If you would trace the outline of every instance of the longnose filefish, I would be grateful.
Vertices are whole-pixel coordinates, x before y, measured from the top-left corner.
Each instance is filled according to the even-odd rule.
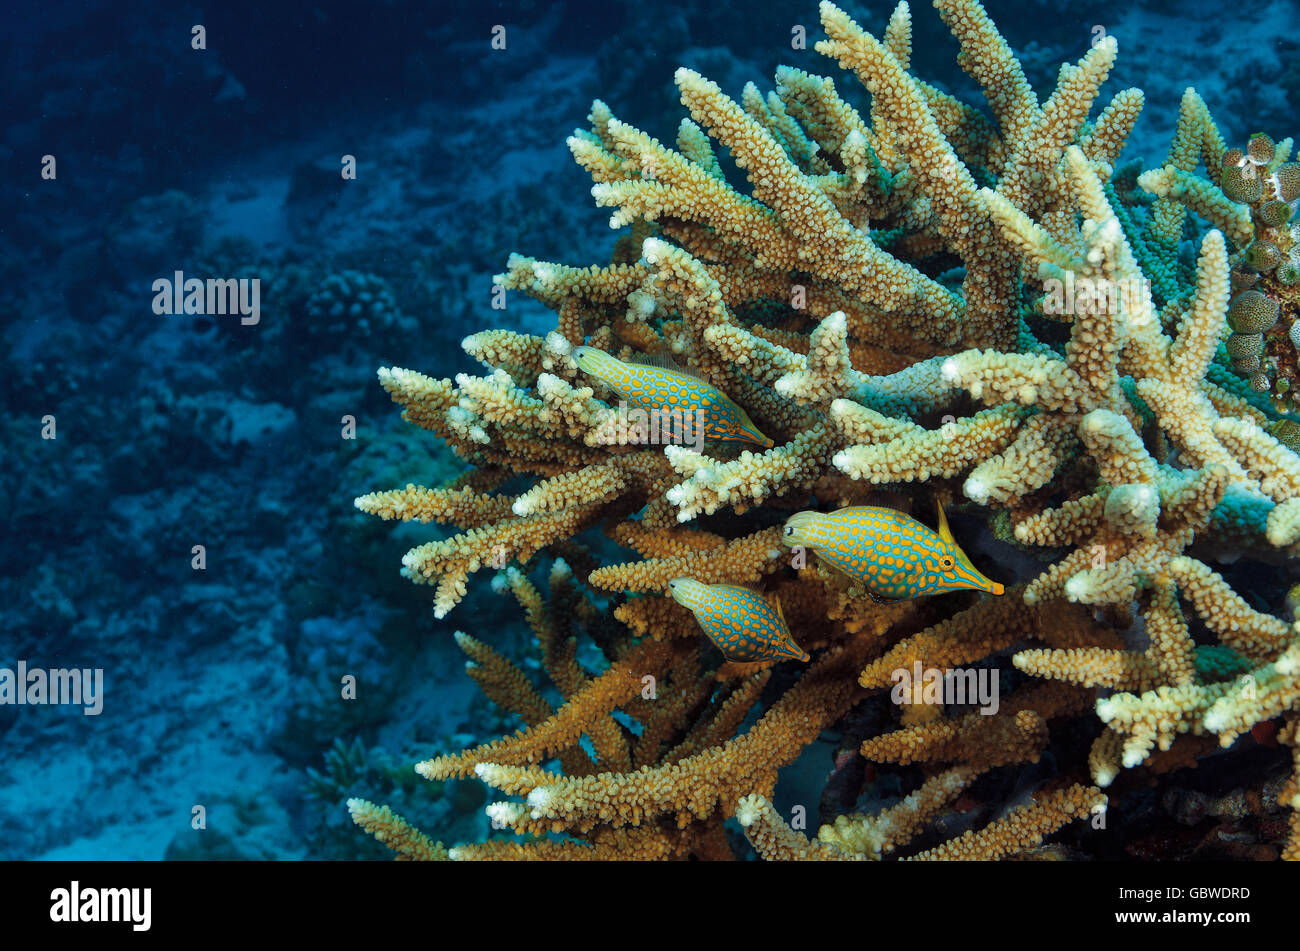
[[[810,655],[796,644],[791,635],[778,599],[769,600],[761,594],[740,586],[706,584],[690,578],[677,578],[668,583],[668,593],[679,603],[691,610],[710,639],[729,661],[746,662],[790,659],[808,662]]]
[[[937,532],[908,515],[893,509],[869,506],[847,507],[831,513],[799,512],[786,521],[782,541],[787,546],[812,548],[822,559],[849,576],[865,582],[871,598],[883,602],[902,600],[972,588],[1002,596],[1005,587],[981,574],[953,538],[943,508],[939,504]]]
[[[636,407],[664,414],[701,412],[704,423],[704,439],[752,442],[767,448],[774,447],[774,441],[759,431],[744,409],[711,384],[678,368],[620,360],[596,348],[581,345],[572,352],[572,359],[583,372],[605,383]]]

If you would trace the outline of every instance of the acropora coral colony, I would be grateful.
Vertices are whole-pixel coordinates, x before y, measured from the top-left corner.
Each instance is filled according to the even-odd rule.
[[[562,705],[555,709],[519,667],[482,640],[457,632],[471,678],[526,727],[513,735],[417,764],[428,780],[476,776],[504,795],[487,809],[500,835],[447,849],[382,806],[351,799],[352,818],[405,859],[732,858],[723,823],[733,815],[765,859],[994,858],[1023,854],[1075,819],[1106,835],[1107,787],[1128,771],[1148,779],[1196,764],[1261,725],[1288,747],[1295,766],[1272,800],[1291,812],[1281,855],[1300,859],[1300,638],[1291,620],[1259,612],[1205,561],[1225,552],[1276,564],[1300,543],[1300,461],[1296,422],[1300,244],[1292,219],[1300,184],[1291,142],[1256,134],[1244,149],[1228,148],[1197,92],[1186,90],[1165,166],[1147,171],[1117,160],[1144,104],[1141,89],[1120,90],[1089,120],[1118,48],[1104,36],[1039,100],[1007,43],[975,0],[933,0],[961,47],[959,64],[983,89],[993,120],[911,74],[911,11],[900,2],[878,39],[826,1],[818,50],[855,75],[871,96],[862,110],[827,77],[781,67],[772,93],[747,84],[739,103],[689,68],[674,77],[687,111],[673,148],[618,120],[600,100],[568,144],[615,228],[629,228],[608,266],[574,267],[513,255],[497,282],[555,309],[558,326],[544,338],[496,329],[471,335],[462,346],[491,372],[437,380],[408,369],[382,368],[378,377],[409,421],[443,438],[471,468],[449,485],[373,492],[355,505],[382,518],[453,525],[459,533],[409,551],[402,573],[435,589],[436,616],[453,611],[472,572],[494,568],[522,606]],[[1047,566],[1025,583],[886,601],[824,559],[782,546],[783,525],[795,512],[880,504],[931,521],[936,500]],[[890,690],[896,669],[1001,666],[1009,690],[992,716],[917,696],[857,752],[876,768],[918,763],[919,787],[877,814],[836,816],[807,836],[771,800],[779,771],[860,702]],[[761,439],[656,447],[616,404],[620,394],[573,361],[580,346],[629,362],[663,353],[744,409]],[[720,663],[696,618],[667,589],[674,579],[743,587],[780,602],[796,645],[783,657]],[[1037,762],[1055,735],[1086,726],[1097,736],[1085,758],[1058,762],[1037,790],[983,825],[923,849],[913,843],[987,772]],[[575,536],[595,527],[640,558],[602,566]],[[545,599],[520,568],[550,555],[550,591]],[[589,638],[609,661],[597,674],[577,662],[578,638]],[[715,148],[723,146],[748,179],[749,195],[729,183]],[[521,474],[533,482],[521,495],[498,490]]]

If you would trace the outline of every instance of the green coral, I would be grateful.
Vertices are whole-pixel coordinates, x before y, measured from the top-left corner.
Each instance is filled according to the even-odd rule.
[[[1252,671],[1253,665],[1250,660],[1229,647],[1221,645],[1198,645],[1195,649],[1195,667],[1198,680],[1203,683],[1213,683],[1233,680]]]

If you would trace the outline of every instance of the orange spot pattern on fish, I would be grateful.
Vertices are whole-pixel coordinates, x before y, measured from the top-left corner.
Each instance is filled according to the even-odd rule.
[[[706,634],[729,660],[743,662],[792,659],[807,661],[810,656],[794,642],[779,607],[759,593],[743,587],[730,585],[711,585],[689,579],[677,579],[669,583],[669,594],[692,611]]]
[[[705,425],[704,436],[709,439],[750,442],[769,447],[775,443],[760,432],[740,407],[718,389],[705,381],[667,368],[624,362],[593,348],[581,347],[574,354],[589,354],[590,358],[577,357],[578,364],[584,371],[597,377],[624,396],[629,402],[638,408],[666,413],[676,411],[686,413],[702,412]]]
[[[941,513],[941,535],[905,513],[883,507],[861,506],[845,508],[832,513],[801,512],[787,521],[784,542],[791,547],[805,545],[814,549],[820,557],[842,572],[867,583],[868,590],[881,600],[901,600],[965,589],[982,590],[1001,595],[1004,586],[981,575],[951,538]]]

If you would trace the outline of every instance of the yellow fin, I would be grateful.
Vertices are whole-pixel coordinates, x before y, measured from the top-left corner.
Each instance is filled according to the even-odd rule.
[[[628,364],[656,368],[701,382],[708,383],[701,375],[694,371],[680,365],[674,358],[669,350],[665,349],[654,354],[640,355],[630,358],[624,362]]]
[[[771,602],[777,615],[786,631],[789,632],[789,625],[785,618],[779,594],[774,593],[771,598]]]
[[[942,503],[936,499],[936,504],[938,515],[940,537],[951,546],[959,562],[979,577],[989,582],[995,595],[1000,595],[1004,589],[1002,585],[987,578],[978,569],[954,538],[948,524]]]
[[[936,502],[938,529],[938,533],[943,540],[955,548],[959,548],[951,531],[942,502],[936,498]]]

